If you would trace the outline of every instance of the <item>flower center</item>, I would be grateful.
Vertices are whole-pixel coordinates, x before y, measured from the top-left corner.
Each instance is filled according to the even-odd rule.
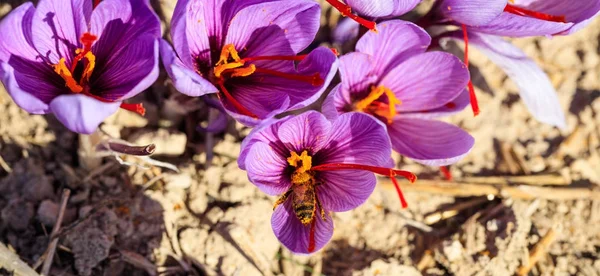
[[[299,155],[292,150],[291,155],[287,160],[289,165],[296,168],[295,172],[292,174],[291,179],[293,184],[297,185],[301,184],[306,183],[314,179],[314,173],[311,173],[310,170],[312,166],[312,157],[308,155],[307,151],[305,150]]]
[[[234,97],[225,87],[225,78],[247,77],[255,73],[261,73],[275,76],[287,79],[299,81],[308,83],[314,86],[322,86],[324,81],[317,72],[310,76],[287,73],[269,69],[259,68],[254,64],[247,64],[253,61],[264,61],[269,60],[274,61],[278,60],[301,61],[308,55],[282,56],[263,56],[240,58],[239,54],[233,44],[227,44],[222,49],[219,60],[215,65],[213,69],[213,74],[216,79],[216,83],[221,91],[231,104],[241,113],[254,118],[259,118],[247,109],[238,101]]]
[[[392,123],[393,118],[397,113],[396,105],[400,105],[402,103],[389,88],[381,85],[377,87],[373,86],[368,96],[356,103],[355,108],[356,110],[361,112],[370,113],[377,116],[382,117],[387,119],[388,124]],[[384,94],[387,99],[387,103],[383,101],[384,99]]]
[[[87,84],[95,66],[95,56],[91,51],[92,44],[96,41],[97,37],[89,33],[84,33],[80,40],[84,47],[76,49],[76,55],[73,59],[71,66],[67,67],[65,58],[64,57],[60,59],[58,64],[53,65],[54,71],[61,76],[66,83],[66,86],[74,93],[78,93],[83,92],[84,88]],[[74,73],[77,66],[80,61],[85,65],[84,69],[79,81],[75,80]],[[87,62],[83,62],[85,58]]]
[[[370,30],[377,32],[376,28],[376,24],[374,21],[370,21],[353,14],[350,6],[343,3],[338,0],[326,0],[327,2],[340,12],[342,16],[346,16],[351,19]]]
[[[63,56],[57,64],[52,65],[55,72],[65,81],[65,85],[71,92],[76,94],[81,93],[103,102],[111,102],[99,96],[92,94],[90,90],[89,83],[90,78],[95,68],[96,62],[96,57],[92,52],[92,45],[97,40],[97,36],[86,32],[81,36],[80,41],[84,47],[75,50],[75,55],[69,68],[66,64],[66,60]],[[122,103],[119,107],[137,113],[143,116],[145,113],[145,109],[142,104],[134,104]],[[83,67],[83,71],[79,71],[81,74],[77,81],[75,74],[78,63],[82,63]]]

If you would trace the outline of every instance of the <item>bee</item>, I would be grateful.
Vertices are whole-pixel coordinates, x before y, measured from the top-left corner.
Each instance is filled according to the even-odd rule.
[[[321,205],[316,192],[317,186],[321,185],[315,179],[311,173],[310,177],[303,177],[302,181],[292,181],[292,187],[277,200],[274,205],[274,210],[279,205],[285,202],[289,198],[291,197],[292,203],[292,207],[296,216],[302,224],[306,226],[312,223],[315,218],[318,206],[322,220],[326,220],[325,212]]]

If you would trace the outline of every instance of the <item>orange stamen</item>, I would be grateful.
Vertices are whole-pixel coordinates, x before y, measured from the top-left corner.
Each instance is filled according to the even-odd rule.
[[[395,187],[401,202],[402,208],[406,208],[408,205],[397,181],[394,176],[401,176],[407,179],[412,183],[416,182],[417,177],[413,173],[406,171],[398,170],[387,168],[364,165],[356,164],[333,163],[331,164],[323,164],[311,167],[311,170],[316,171],[327,171],[350,170],[358,170],[369,171],[380,175],[384,175],[390,177]]]
[[[356,110],[363,112],[371,112],[379,116],[386,118],[390,125],[398,112],[397,111],[396,106],[402,104],[401,100],[397,99],[394,93],[388,88],[384,86],[379,86],[377,87],[372,87],[369,95],[365,98],[359,101],[356,105]],[[379,98],[385,94],[388,99],[388,104],[378,101]]]
[[[54,65],[53,66],[55,72],[62,77],[62,78],[65,82],[66,87],[67,87],[74,93],[79,93],[83,91],[83,87],[73,78],[72,73],[67,67],[65,62],[65,58],[61,58],[58,64]]]
[[[342,14],[342,16],[346,16],[351,19],[370,30],[377,32],[376,27],[376,23],[372,21],[369,21],[356,15],[352,13],[351,7],[337,0],[325,0]]]
[[[315,73],[311,76],[298,75],[294,74],[286,73],[268,69],[256,68],[256,72],[258,73],[262,73],[276,76],[292,80],[295,80],[303,82],[309,83],[314,86],[320,86],[324,84],[324,80],[321,78],[319,73]]]
[[[124,103],[125,102],[121,103],[120,108],[136,113],[144,117],[146,110],[141,103],[136,104]]]
[[[220,79],[217,83],[218,87],[219,86],[220,90],[225,96],[231,104],[235,107],[238,112],[244,115],[254,118],[258,118],[259,117],[248,110],[231,95],[229,91],[225,88],[223,79]],[[219,93],[218,96],[220,97]]]
[[[470,77],[468,84],[469,93],[470,97],[470,101],[474,116],[477,116],[480,112],[477,99],[471,78]],[[469,53],[468,55],[469,48],[469,44],[467,28],[465,24],[462,24],[463,37],[465,45],[464,52],[464,63],[468,70],[469,67]]]
[[[566,23],[566,20],[564,15],[560,16],[556,16],[534,11],[529,10],[516,6],[509,4],[508,3],[506,7],[505,7],[504,11],[512,14],[534,18],[553,22]]]

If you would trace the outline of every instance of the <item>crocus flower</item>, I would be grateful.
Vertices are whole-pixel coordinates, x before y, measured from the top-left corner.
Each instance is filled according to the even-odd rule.
[[[30,113],[39,114],[53,113],[69,130],[81,133],[92,133],[103,120],[116,111],[119,107],[142,114],[144,110],[142,105],[123,103],[123,100],[130,98],[143,91],[155,81],[158,75],[158,55],[160,31],[160,22],[145,0],[106,0],[101,2],[89,0],[40,0],[36,8],[32,3],[26,3],[13,10],[0,24],[0,77],[7,90],[17,104]]]
[[[274,233],[283,245],[295,253],[307,254],[319,250],[331,239],[333,232],[333,222],[330,212],[344,212],[355,208],[365,202],[374,190],[376,183],[375,173],[392,177],[404,206],[407,205],[393,176],[400,175],[413,181],[417,178],[411,173],[392,169],[390,142],[383,124],[369,116],[361,113],[349,113],[339,116],[333,123],[316,111],[311,111],[295,116],[289,116],[280,120],[270,120],[259,126],[244,140],[238,164],[243,169],[247,171],[249,180],[267,194],[280,196],[275,204],[271,222]]]
[[[421,2],[421,0],[344,0],[343,2],[339,0],[326,0],[330,5],[338,10],[344,16],[346,16],[353,20],[357,23],[371,30],[376,30],[376,25],[375,21],[370,21],[376,19],[383,19],[402,15],[412,10],[415,6]]]
[[[544,0],[517,0],[513,1],[501,0],[444,0],[437,2],[432,11],[421,20],[420,26],[443,25],[457,25],[463,28],[462,32],[450,32],[439,35],[437,39],[451,38],[465,41],[465,63],[468,63],[468,47],[469,43],[473,44],[503,69],[519,88],[522,99],[534,117],[540,121],[562,128],[566,127],[564,115],[554,88],[543,71],[519,49],[497,36],[521,37],[543,35],[568,35],[586,26],[600,11],[600,0],[578,1]],[[478,113],[475,95],[471,87],[471,100],[474,112]]]
[[[333,119],[343,113],[357,111],[370,114],[385,124],[394,150],[422,164],[434,166],[445,166],[457,161],[470,151],[474,143],[474,139],[464,131],[456,126],[432,119],[460,111],[468,105],[469,96],[465,89],[469,80],[469,73],[464,64],[457,58],[450,54],[442,52],[426,52],[431,40],[428,34],[421,28],[411,23],[393,19],[379,24],[379,33],[367,33],[357,42],[356,51],[340,58],[341,83],[333,89],[323,104],[323,113],[329,118]]]
[[[171,34],[175,51],[164,40],[161,46],[161,56],[175,87],[181,92],[190,96],[199,96],[216,93],[225,109],[230,115],[242,123],[253,127],[262,120],[287,110],[301,108],[316,101],[325,89],[337,70],[336,56],[331,50],[323,47],[314,50],[306,55],[296,55],[312,42],[319,27],[320,6],[312,0],[278,0],[226,1],[180,0],[176,5],[172,21]]]

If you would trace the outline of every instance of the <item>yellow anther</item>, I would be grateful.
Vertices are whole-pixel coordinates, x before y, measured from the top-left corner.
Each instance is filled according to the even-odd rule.
[[[83,73],[82,77],[81,82],[83,82],[85,78],[86,83],[88,81],[89,81],[95,67],[95,62],[96,58],[94,54],[90,51],[84,55],[85,60],[86,58],[88,62],[83,72]]]
[[[359,101],[356,105],[356,110],[364,112],[368,112],[369,111],[387,119],[388,123],[392,123],[393,118],[397,113],[396,106],[402,103],[395,95],[390,89],[384,86],[372,87],[370,94],[365,98]],[[385,94],[388,99],[387,110],[382,110],[382,106],[386,104],[382,104],[371,109],[369,107],[376,101]]]
[[[312,157],[308,155],[307,151],[305,150],[299,155],[293,151],[292,150],[291,155],[288,159],[287,157],[287,163],[288,161],[289,165],[297,168],[296,171],[299,175],[310,170],[312,166]],[[298,169],[298,164],[299,160],[303,164]]]
[[[214,69],[214,75],[218,78],[220,78],[223,72],[226,70],[238,68],[243,66],[245,64],[238,62],[231,62],[233,63],[228,63],[216,66]]]
[[[383,95],[385,91],[385,87],[381,86],[378,87],[374,88],[373,88],[370,93],[367,97],[359,101],[356,105],[356,109],[362,111],[366,110],[368,106],[378,99]]]
[[[228,44],[223,47],[221,52],[219,61],[215,64],[218,66],[223,64],[227,64],[230,56],[234,61],[238,62],[241,60],[238,53],[233,44]]]
[[[256,71],[256,66],[253,64],[250,65],[250,66],[242,68],[237,68],[232,70],[231,78],[232,77],[246,77],[252,74]]]
[[[71,91],[75,93],[79,93],[83,91],[83,87],[78,84],[73,77],[71,72],[65,63],[65,58],[61,58],[58,64],[53,65],[54,71],[61,76],[66,83],[66,87],[68,87]]]

